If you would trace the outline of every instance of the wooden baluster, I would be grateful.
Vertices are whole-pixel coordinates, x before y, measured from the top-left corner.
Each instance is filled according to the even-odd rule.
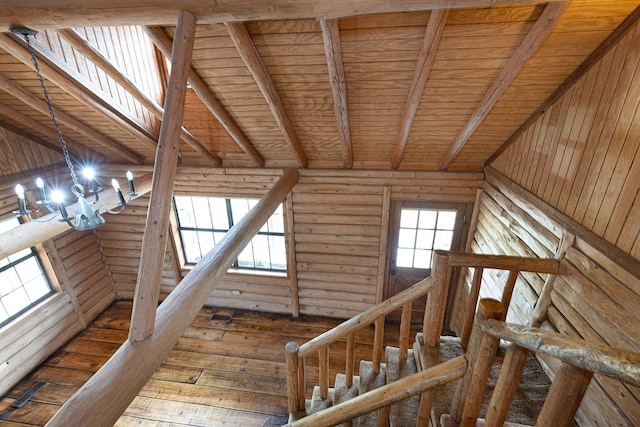
[[[495,387],[487,410],[486,419],[486,425],[494,426],[500,426],[504,424],[517,389],[529,352],[528,350],[515,344],[511,344],[508,349]]]
[[[353,332],[348,335],[347,340],[346,357],[345,368],[346,386],[350,388],[353,383],[353,377],[355,358],[355,332]]]
[[[412,308],[412,301],[408,301],[403,305],[402,310],[400,330],[399,343],[399,358],[400,366],[403,366],[408,356],[409,342],[410,330],[411,326]]]
[[[575,414],[579,406],[593,376],[593,372],[564,363],[563,363],[558,371],[550,388],[537,421],[536,426],[545,427],[568,427],[572,425]]]
[[[469,339],[471,332],[475,313],[482,281],[483,269],[482,267],[475,267],[472,282],[472,284],[469,295],[466,308],[461,335],[461,344],[463,348],[467,348]]]
[[[390,406],[384,406],[386,407],[381,407],[378,411],[377,423],[377,427],[388,427],[389,425],[390,410]]]
[[[299,386],[298,393],[299,398],[298,405],[298,410],[301,411],[305,410],[306,383],[305,372],[305,357],[298,357],[298,388]]]
[[[291,341],[286,344],[285,350],[287,373],[287,385],[288,407],[289,413],[293,413],[300,410],[300,399],[299,390],[300,388],[298,383],[299,377],[298,371],[299,369],[299,360],[298,353],[299,345],[295,342]],[[301,399],[304,403],[304,394]]]
[[[513,293],[517,278],[520,272],[516,270],[510,270],[507,280],[504,287],[501,301],[504,308],[503,318],[499,320],[505,320],[507,315],[510,303]]]
[[[448,260],[448,252],[439,250],[435,252],[432,273],[436,286],[427,295],[427,299],[424,316],[423,333],[427,346],[434,346],[439,344],[441,334],[442,330],[449,286],[450,270]]]
[[[372,360],[373,366],[373,371],[376,373],[380,372],[380,368],[382,356],[384,350],[383,345],[384,338],[385,316],[383,315],[378,317],[375,321],[375,325],[374,340]]]
[[[327,345],[322,348],[319,352],[319,377],[320,397],[323,399],[327,399],[328,395],[329,383],[329,346]]]
[[[451,408],[451,417],[462,427],[475,426],[477,416],[484,396],[484,392],[492,363],[500,340],[483,333],[478,323],[489,318],[494,319],[501,319],[504,309],[500,301],[489,299],[482,299],[479,304],[474,325],[466,355],[468,362],[466,371],[462,381],[458,386]]]

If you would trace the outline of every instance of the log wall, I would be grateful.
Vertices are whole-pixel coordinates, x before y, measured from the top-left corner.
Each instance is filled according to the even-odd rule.
[[[529,255],[561,258],[561,272],[554,284],[548,316],[543,326],[596,343],[602,343],[636,352],[640,351],[640,318],[637,308],[640,303],[639,233],[640,167],[638,148],[640,124],[640,26],[636,25],[598,62],[541,115],[537,121],[511,146],[486,171],[484,190],[479,199],[477,228],[470,245],[475,252]],[[640,425],[640,389],[596,374],[577,416],[581,426]],[[519,277],[508,320],[524,323],[528,322],[545,277]],[[489,274],[484,279],[482,295],[494,295],[501,290],[504,278]],[[556,253],[563,235],[575,235],[575,240],[564,255]],[[557,368],[553,361],[545,360],[552,377]]]

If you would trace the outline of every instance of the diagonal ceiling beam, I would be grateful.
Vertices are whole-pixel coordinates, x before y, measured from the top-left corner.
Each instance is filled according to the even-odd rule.
[[[57,135],[54,129],[49,127],[18,111],[0,102],[0,116],[3,116],[13,121],[21,124],[42,135],[48,135],[51,141],[58,141]],[[70,152],[80,155],[86,156],[96,160],[104,159],[104,156],[93,151],[71,138],[65,137],[65,141]],[[34,142],[61,153],[62,151],[61,147],[49,141],[43,141],[41,137],[33,136],[22,132],[21,134]],[[16,131],[14,129],[9,130]]]
[[[42,75],[77,100],[92,110],[96,111],[141,142],[154,150],[157,144],[155,139],[144,129],[129,119],[124,117],[117,107],[112,105],[93,91],[86,85],[82,83],[83,78],[79,74],[74,72],[65,64],[53,55],[40,43],[32,39],[32,46],[44,60],[39,61]],[[33,67],[30,54],[24,44],[5,34],[0,34],[0,47],[29,67]]]
[[[536,51],[546,38],[569,5],[570,1],[554,3],[549,3],[514,53],[502,69],[475,109],[471,116],[458,135],[456,139],[438,165],[441,170],[446,170],[464,147],[472,135],[489,113],[495,104],[506,90],[529,59]]]
[[[429,76],[446,22],[448,11],[446,8],[441,10],[435,10],[430,13],[421,50],[413,80],[403,114],[397,140],[394,147],[391,165],[391,169],[398,169],[403,158],[407,142],[412,125]]]
[[[308,161],[304,153],[293,126],[290,121],[276,87],[266,66],[255,46],[247,29],[244,23],[224,23],[233,42],[241,57],[260,89],[273,115],[277,125],[283,134],[287,143],[294,153],[299,166],[304,168],[308,166]]]
[[[353,157],[350,133],[348,110],[346,87],[343,65],[339,28],[337,20],[320,19],[320,23],[322,30],[324,46],[334,103],[334,110],[336,118],[338,131],[342,149],[343,165],[346,168],[352,168],[353,164]]]
[[[258,167],[263,167],[265,163],[264,160],[244,134],[237,124],[212,93],[202,79],[201,79],[190,66],[188,78],[189,83],[196,94],[229,134],[236,143],[252,160]],[[172,42],[163,30],[158,27],[146,27],[145,30],[156,46],[166,57],[170,58],[172,51]]]
[[[0,0],[0,31],[5,31],[11,25],[18,25],[41,29],[91,26],[125,25],[175,25],[175,17],[181,9],[190,10],[197,16],[199,24],[218,24],[226,22],[239,22],[269,20],[336,18],[384,13],[424,11],[447,8],[480,8],[521,5],[546,4],[549,0],[378,0],[351,0],[347,1],[309,0],[284,1],[280,0],[218,0],[214,2],[199,0],[183,0],[179,2],[163,0],[93,1],[79,0],[32,0],[26,1]]]
[[[101,145],[105,149],[116,154],[127,161],[137,164],[143,164],[143,158],[120,144],[66,113],[58,108],[55,108],[55,115],[59,122]],[[25,104],[33,108],[42,114],[49,115],[49,110],[45,101],[32,94],[4,76],[4,74],[0,73],[0,89],[7,92]]]
[[[87,41],[72,29],[62,29],[57,31],[71,46],[91,61],[119,84],[127,91],[151,113],[157,118],[162,119],[163,115],[163,108],[151,99],[145,94],[107,58]],[[221,166],[221,159],[208,150],[199,142],[182,126],[180,137],[183,141],[193,149],[207,158],[216,166]]]

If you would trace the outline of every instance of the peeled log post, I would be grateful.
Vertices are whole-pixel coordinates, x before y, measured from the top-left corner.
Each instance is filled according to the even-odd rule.
[[[286,197],[298,180],[298,172],[290,169],[245,217],[229,231],[225,237],[193,268],[158,308],[154,333],[144,341],[133,343],[126,341],[112,357],[86,384],[67,401],[46,426],[53,427],[65,427],[73,425],[92,426],[112,426],[128,406],[162,362],[171,349],[190,324],[215,287],[246,245],[267,221],[278,206]]]

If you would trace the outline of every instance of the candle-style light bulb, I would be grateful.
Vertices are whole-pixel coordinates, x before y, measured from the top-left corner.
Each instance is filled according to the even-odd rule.
[[[17,184],[15,187],[15,191],[18,198],[24,200],[25,195],[25,191],[23,186],[21,184]]]
[[[131,171],[127,171],[126,173],[127,181],[128,179],[129,190],[129,194],[133,196],[134,194],[135,196],[135,188],[133,180],[133,175]]]
[[[19,211],[15,212],[21,215],[25,215],[28,213],[26,209],[25,196],[25,191],[24,187],[20,184],[15,185],[15,191],[18,199]]]
[[[89,181],[91,190],[92,192],[97,193],[98,191],[97,185],[95,179],[95,171],[93,168],[89,167],[85,167],[83,170],[83,174],[88,181]]]
[[[44,187],[44,181],[39,176],[36,180],[36,185],[38,189],[38,193],[39,197],[38,202],[46,203],[46,195]]]
[[[65,195],[59,190],[55,190],[51,193],[52,199],[56,204],[64,220],[69,220],[68,213],[64,204]]]
[[[120,202],[123,207],[127,204],[123,194],[120,187],[119,182],[115,179],[111,179],[111,183],[118,196],[120,200]]]

